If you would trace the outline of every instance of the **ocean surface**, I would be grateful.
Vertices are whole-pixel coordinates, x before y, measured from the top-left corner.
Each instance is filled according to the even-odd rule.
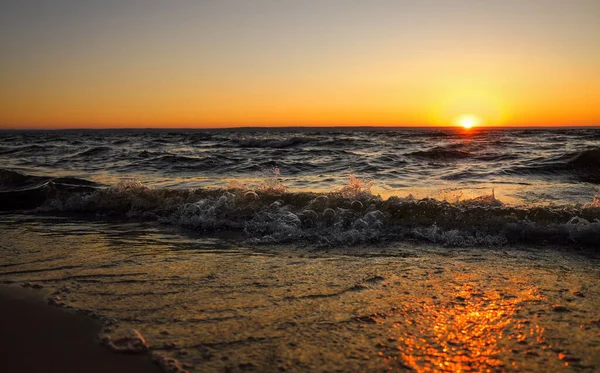
[[[328,192],[347,184],[349,174],[373,182],[373,189],[383,195],[438,197],[446,193],[488,193],[493,189],[508,200],[536,204],[559,203],[588,203],[593,197],[600,179],[600,129],[570,129],[473,129],[468,131],[457,129],[270,129],[211,130],[61,131],[0,132],[0,159],[3,169],[35,176],[79,178],[107,186],[116,184],[125,179],[139,180],[148,187],[163,188],[206,188],[225,187],[232,181],[251,183],[273,175],[273,170],[278,168],[280,181],[291,191]]]
[[[451,244],[501,244],[514,241],[545,241],[594,245],[598,243],[598,198],[600,178],[600,128],[525,129],[328,129],[293,129],[8,131],[0,132],[0,210],[33,209],[38,212],[80,212],[116,218],[152,220],[196,230],[229,230],[242,232],[253,238],[270,242],[305,240],[329,244],[411,238]]]
[[[375,372],[388,371],[435,372],[597,372],[600,368],[600,200],[600,129],[308,129],[12,131],[0,132],[0,284],[32,288],[44,295],[50,304],[99,319],[104,326],[100,339],[111,349],[130,352],[142,336],[152,357],[169,372]]]

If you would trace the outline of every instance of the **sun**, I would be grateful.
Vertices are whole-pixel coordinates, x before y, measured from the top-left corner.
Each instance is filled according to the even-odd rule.
[[[457,116],[454,121],[454,123],[458,126],[460,126],[466,129],[470,129],[474,127],[478,126],[481,124],[482,120],[481,118],[475,115],[471,114],[462,114],[464,115]]]

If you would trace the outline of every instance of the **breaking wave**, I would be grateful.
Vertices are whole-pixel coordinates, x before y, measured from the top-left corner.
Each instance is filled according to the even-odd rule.
[[[122,182],[112,187],[104,187],[76,178],[47,180],[36,187],[0,193],[3,210],[32,209],[38,213],[83,213],[102,218],[151,220],[196,231],[242,231],[252,243],[307,243],[328,246],[407,240],[425,241],[451,246],[498,246],[517,243],[540,244],[560,244],[600,248],[600,205],[598,198],[586,205],[542,206],[508,206],[497,199],[493,193],[476,198],[452,203],[429,198],[391,197],[386,200],[371,193],[371,183],[352,177],[347,186],[328,193],[288,192],[276,175],[253,190],[236,182],[223,189],[183,189],[149,188],[136,181]],[[1,170],[1,182],[26,183],[37,178],[12,171]],[[10,200],[27,201],[19,204],[5,203]]]

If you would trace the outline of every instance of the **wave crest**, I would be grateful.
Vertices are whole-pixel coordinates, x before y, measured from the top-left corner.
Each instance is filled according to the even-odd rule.
[[[474,155],[465,150],[461,150],[453,149],[450,147],[436,147],[428,150],[418,151],[413,152],[406,154],[409,156],[429,159],[440,160],[450,160],[470,158]]]
[[[556,174],[569,173],[579,180],[587,182],[600,183],[600,148],[592,148],[586,150],[562,155],[553,159],[543,160],[524,166],[515,167],[506,171],[507,173],[511,173],[523,175],[534,174],[545,174],[549,175]]]
[[[328,193],[291,193],[286,190],[275,176],[272,184],[250,190],[240,185],[229,189],[204,189],[186,190],[149,188],[136,181],[123,182],[113,187],[76,192],[59,190],[47,198],[37,211],[46,212],[82,212],[111,217],[150,220],[195,230],[212,231],[226,230],[243,232],[252,243],[306,242],[321,245],[341,245],[398,240],[422,240],[452,246],[488,245],[493,246],[514,243],[549,244],[568,244],[600,248],[600,207],[594,203],[585,206],[517,207],[507,206],[496,199],[494,193],[469,200],[450,202],[427,198],[423,199],[394,197],[385,200],[371,194],[368,188],[369,184],[353,178],[347,187]]]

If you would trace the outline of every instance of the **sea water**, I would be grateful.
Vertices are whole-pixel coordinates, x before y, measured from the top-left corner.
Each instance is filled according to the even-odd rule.
[[[588,372],[600,369],[600,291],[599,287],[600,207],[597,194],[600,177],[600,129],[375,129],[118,130],[84,131],[10,131],[0,132],[0,281],[6,284],[51,288],[50,304],[95,316],[104,322],[103,341],[134,328],[145,338],[151,352],[172,369],[195,371],[472,371],[556,371],[560,369]]]

